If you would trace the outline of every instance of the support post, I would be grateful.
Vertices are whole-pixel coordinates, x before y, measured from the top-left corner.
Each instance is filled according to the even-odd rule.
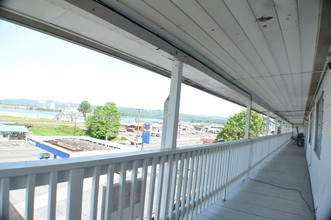
[[[247,103],[246,121],[245,128],[245,132],[244,137],[245,139],[249,138],[250,121],[251,112],[252,100],[248,100]]]
[[[274,134],[277,135],[278,133],[278,117],[276,117],[275,122],[275,129]]]
[[[165,124],[163,126],[163,131],[161,143],[161,148],[165,148],[174,149],[176,148],[176,144],[177,136],[179,112],[180,100],[181,89],[182,77],[183,63],[177,60],[173,61],[170,90],[170,94],[164,105],[165,109],[164,110],[164,120]]]
[[[270,114],[268,110],[267,114],[267,118],[266,129],[266,134],[264,135],[268,136],[269,135],[269,131],[270,119]]]
[[[282,119],[281,124],[281,134],[285,133],[284,132],[284,121]]]

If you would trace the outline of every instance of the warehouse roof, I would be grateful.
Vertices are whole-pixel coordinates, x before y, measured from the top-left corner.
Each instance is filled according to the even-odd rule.
[[[28,132],[27,128],[25,126],[21,125],[10,125],[0,124],[0,132]]]

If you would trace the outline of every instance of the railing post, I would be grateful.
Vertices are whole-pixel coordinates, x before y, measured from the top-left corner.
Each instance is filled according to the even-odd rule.
[[[162,130],[161,148],[169,148],[174,149],[176,148],[177,134],[178,128],[179,110],[180,100],[181,88],[182,78],[183,64],[181,61],[175,60],[173,63],[171,77],[170,94],[164,106],[167,109],[164,109],[164,120],[165,122]]]
[[[268,110],[267,114],[267,118],[266,129],[266,134],[264,135],[268,136],[269,135],[269,131],[270,119],[270,114]]]
[[[251,99],[247,101],[247,106],[246,117],[245,132],[244,137],[245,139],[249,138],[250,121],[251,111],[252,101]]]

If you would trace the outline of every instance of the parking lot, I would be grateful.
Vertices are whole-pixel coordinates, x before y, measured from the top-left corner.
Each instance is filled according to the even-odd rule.
[[[1,138],[0,141],[0,163],[24,161],[39,160],[38,155],[41,153],[46,153],[45,151],[25,142],[26,141],[20,140],[10,140]],[[202,144],[199,138],[208,136],[208,133],[197,133],[195,134],[179,134],[177,138],[177,146],[191,145]],[[150,137],[150,144],[144,144],[143,150],[160,148],[161,142],[161,137],[153,136],[155,137]],[[120,132],[120,136],[124,136],[128,138],[129,142],[126,144],[131,144],[129,143],[136,138],[137,133],[129,132]],[[141,144],[136,147],[141,148]]]
[[[177,146],[195,145],[204,143],[200,140],[202,137],[209,138],[215,138],[215,136],[216,135],[205,132],[195,132],[194,134],[190,133],[182,133],[177,135]],[[162,134],[160,133],[152,133],[155,134],[150,136],[150,144],[144,144],[144,148],[145,150],[150,149],[160,148],[161,144],[161,138]],[[137,133],[135,130],[135,132],[121,131],[118,136],[122,136],[125,137],[130,141],[127,143],[134,144],[132,145],[136,144],[138,139],[141,143],[141,138],[142,132]],[[138,144],[138,148],[142,145]]]
[[[39,160],[38,158],[38,154],[40,153],[44,153],[45,151],[27,143],[24,141],[11,141],[5,140],[7,141],[0,141],[0,163],[15,162],[22,162],[26,161]]]

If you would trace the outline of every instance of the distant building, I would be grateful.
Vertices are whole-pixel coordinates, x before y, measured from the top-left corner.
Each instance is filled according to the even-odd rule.
[[[80,113],[77,109],[73,108],[65,108],[67,109],[63,109],[60,113],[56,115],[56,119],[59,121],[72,121],[70,122],[78,121],[82,122],[85,121],[82,113]]]
[[[0,124],[0,135],[5,138],[8,138],[8,140],[24,140],[28,134],[28,131],[26,127],[22,125],[10,125]]]
[[[118,153],[137,151],[137,149],[133,147],[109,141],[107,141],[85,136],[31,136],[27,137],[27,143],[28,143],[48,152],[46,153],[52,154],[52,158],[66,158],[86,156],[96,155],[100,155]]]

